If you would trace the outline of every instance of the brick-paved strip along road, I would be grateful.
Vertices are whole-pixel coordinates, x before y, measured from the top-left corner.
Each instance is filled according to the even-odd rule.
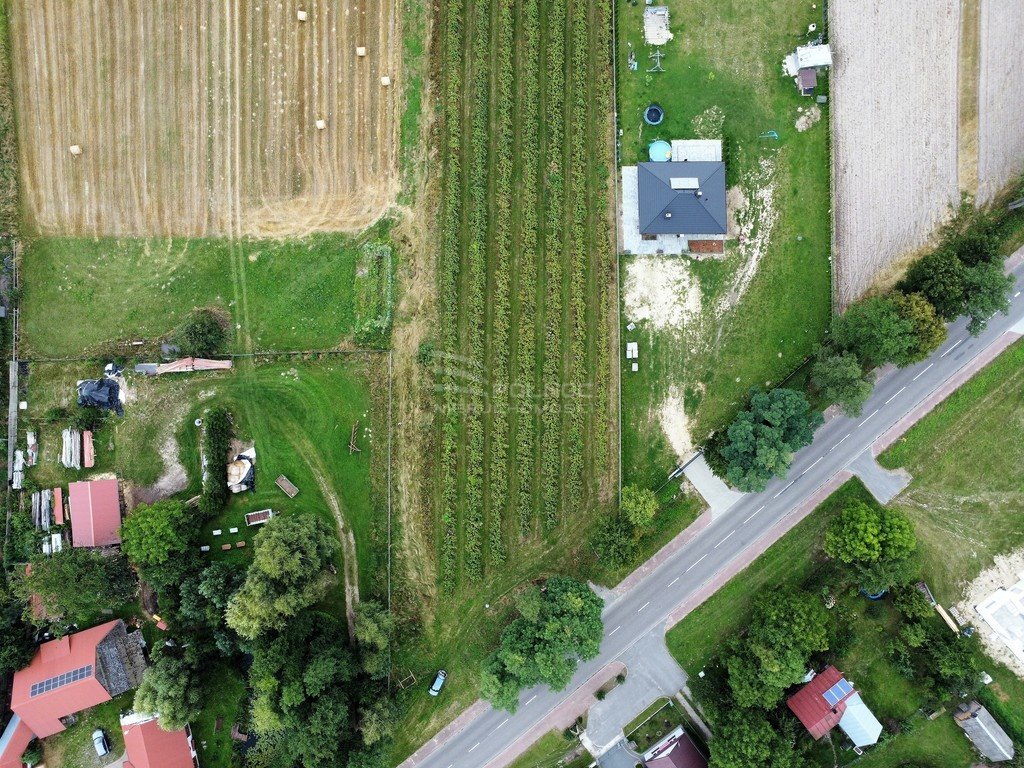
[[[604,613],[605,631],[599,657],[581,665],[567,688],[558,693],[542,686],[522,692],[516,715],[486,707],[461,720],[461,729],[433,740],[402,764],[402,768],[498,768],[507,764],[540,734],[552,728],[560,707],[569,706],[571,697],[604,667],[617,660],[640,639],[660,625],[665,630],[686,615],[814,508],[824,492],[849,475],[849,464],[879,440],[886,442],[891,428],[904,429],[932,408],[937,397],[962,384],[966,375],[1024,333],[1024,296],[1021,292],[1024,269],[1022,248],[1010,262],[1017,282],[1008,316],[997,315],[977,338],[968,336],[962,318],[950,326],[948,341],[928,359],[912,367],[883,374],[859,418],[835,417],[819,428],[812,444],[798,453],[786,478],[774,480],[763,493],[748,494],[628,591],[607,604]]]

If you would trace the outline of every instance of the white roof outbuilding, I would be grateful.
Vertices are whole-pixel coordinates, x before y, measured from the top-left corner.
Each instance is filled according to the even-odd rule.
[[[855,691],[846,701],[846,708],[839,723],[839,727],[851,740],[857,748],[876,744],[883,729],[881,724],[863,701],[859,693]]]

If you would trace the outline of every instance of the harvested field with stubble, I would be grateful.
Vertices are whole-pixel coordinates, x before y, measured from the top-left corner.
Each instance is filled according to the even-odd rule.
[[[978,202],[988,202],[1007,184],[1024,171],[1024,129],[1022,125],[1021,105],[1024,101],[1024,67],[1021,62],[1024,51],[1024,4],[1017,0],[981,0],[980,39],[979,107]]]
[[[830,40],[833,51],[831,127],[833,158],[833,245],[836,300],[842,308],[869,289],[876,275],[903,255],[923,247],[958,200],[957,113],[960,0],[910,0],[904,3],[846,1],[829,5]]]
[[[27,221],[42,233],[105,235],[209,235],[302,236],[318,230],[358,231],[379,218],[397,194],[401,37],[393,0],[285,0],[281,2],[196,0],[184,4],[170,0],[14,0],[8,6],[18,121],[23,202]],[[306,21],[297,20],[299,6],[309,14]],[[83,152],[76,157],[68,149],[77,143]],[[367,56],[357,57],[356,46],[366,46]],[[385,74],[393,80],[390,88],[380,85]],[[327,122],[325,131],[315,128],[318,118]]]

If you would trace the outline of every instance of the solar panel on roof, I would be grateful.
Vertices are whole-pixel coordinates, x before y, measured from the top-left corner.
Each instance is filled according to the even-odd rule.
[[[851,693],[853,689],[851,685],[845,678],[841,678],[838,682],[822,694],[827,703],[834,708],[841,700]]]
[[[33,684],[30,689],[30,697],[35,697],[63,687],[91,676],[93,669],[92,665],[88,665],[75,669]]]

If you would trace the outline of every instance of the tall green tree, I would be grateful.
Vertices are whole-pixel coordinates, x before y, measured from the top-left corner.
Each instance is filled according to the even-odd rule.
[[[612,568],[618,568],[628,564],[633,558],[636,548],[635,530],[631,523],[621,514],[613,514],[603,518],[594,526],[589,539],[589,545],[591,550],[602,563]]]
[[[254,556],[243,585],[230,599],[226,612],[228,625],[241,636],[251,640],[268,631],[282,629],[290,619],[318,601],[326,594],[330,581],[327,570],[338,547],[333,534],[319,518],[308,515],[274,517],[254,538]]]
[[[791,741],[769,723],[764,713],[753,710],[730,709],[715,725],[715,738],[709,742],[711,768],[797,768],[806,764],[803,758],[795,752]]]
[[[255,646],[249,680],[254,692],[252,721],[259,738],[270,737],[276,745],[278,761],[274,765],[291,766],[325,766],[344,765],[344,757],[351,744],[352,725],[349,712],[353,707],[352,690],[357,673],[357,664],[347,644],[347,634],[343,626],[330,615],[304,610],[280,631],[263,638]]]
[[[873,297],[854,303],[842,314],[832,320],[831,337],[836,349],[855,354],[865,368],[873,368],[895,360],[907,358],[917,343],[912,322],[901,314],[894,300],[890,297]]]
[[[356,637],[359,645],[359,657],[364,672],[372,679],[383,679],[389,674],[389,656],[392,637],[395,627],[394,618],[384,606],[374,601],[363,601],[356,607],[355,624]]]
[[[860,563],[872,563],[880,559],[896,560],[908,557],[916,549],[916,538],[912,523],[906,515],[900,510],[871,506],[861,501],[853,501],[846,505],[842,512],[831,521],[826,532],[824,547],[826,554],[847,564]]]
[[[183,626],[203,635],[209,635],[222,655],[229,656],[238,649],[238,639],[236,634],[226,626],[225,613],[231,598],[244,582],[246,573],[244,568],[224,561],[214,561],[201,570],[195,571],[182,580],[178,592],[178,606],[174,618],[176,626]]]
[[[520,689],[539,683],[544,683],[558,691],[567,685],[580,660],[587,660],[597,655],[603,631],[602,612],[603,602],[586,584],[566,577],[552,577],[545,584],[534,618],[522,614],[505,628],[498,648],[484,663],[481,684],[481,694],[496,706],[515,711]]]
[[[161,591],[167,586],[180,581],[194,563],[192,559],[184,557],[192,551],[192,542],[184,506],[180,501],[164,500],[151,505],[141,504],[127,516],[121,527],[122,551],[138,569],[142,577]]]
[[[938,315],[947,321],[954,319],[964,311],[966,276],[966,268],[954,251],[948,248],[942,248],[926,255],[919,259],[911,266],[903,280],[896,287],[906,294],[915,293],[922,294],[934,307]]]
[[[5,677],[25,667],[31,659],[34,651],[34,646],[31,628],[23,620],[22,614],[24,606],[10,591],[5,584],[0,583],[0,677]]]
[[[766,392],[758,391],[753,394],[748,409],[740,413],[728,428],[728,442],[720,452],[728,465],[727,480],[742,491],[762,491],[772,477],[785,474],[791,464],[794,453],[812,441],[814,429],[823,421],[820,413],[812,412],[803,393],[781,388]]]
[[[86,624],[96,619],[103,609],[119,607],[134,597],[138,588],[135,576],[124,557],[120,555],[105,556],[96,551],[82,548],[66,548],[48,557],[37,555],[32,558],[30,571],[16,585],[16,590],[27,605],[31,595],[37,596],[42,608],[50,619],[62,619],[65,623]]]
[[[872,390],[872,384],[868,381],[856,356],[848,352],[834,352],[824,347],[818,352],[811,370],[811,383],[827,401],[838,404],[847,415],[856,416],[860,414],[864,404]]]
[[[976,336],[987,327],[988,320],[997,313],[1007,314],[1009,310],[1009,297],[1014,285],[1014,280],[1012,276],[1004,274],[1001,263],[983,263],[967,268],[965,276],[965,289],[964,312],[969,317],[968,332]]]
[[[912,340],[903,353],[895,356],[892,360],[897,366],[904,367],[923,360],[942,344],[947,339],[947,328],[931,303],[920,293],[905,294],[895,291],[891,297],[895,308],[899,315],[910,323]]]
[[[659,506],[657,497],[653,491],[647,488],[631,485],[627,485],[622,488],[620,511],[636,529],[642,529],[651,523],[658,510]]]
[[[196,719],[201,712],[204,696],[204,685],[202,676],[191,662],[170,649],[165,649],[156,653],[155,661],[145,670],[142,681],[136,692],[133,705],[136,712],[159,712],[159,724],[165,730],[178,730]]]
[[[759,600],[752,616],[747,637],[735,644],[731,653],[725,660],[729,686],[736,704],[742,707],[772,708],[781,700],[786,689],[802,680],[810,654],[828,649],[829,617],[821,601],[817,596],[800,591],[782,590],[770,593]]]

